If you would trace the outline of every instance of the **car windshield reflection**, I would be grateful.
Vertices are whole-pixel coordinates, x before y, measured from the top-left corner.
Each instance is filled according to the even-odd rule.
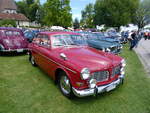
[[[74,46],[81,45],[87,45],[86,38],[85,38],[80,35],[54,35],[56,36],[52,36],[54,37],[52,41],[52,46],[56,47],[57,46],[69,46],[76,45]]]

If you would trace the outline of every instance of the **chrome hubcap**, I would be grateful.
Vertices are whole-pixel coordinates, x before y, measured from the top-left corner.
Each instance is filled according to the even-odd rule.
[[[33,55],[31,58],[31,63],[34,65],[35,64]]]
[[[71,92],[71,88],[69,80],[67,77],[68,76],[61,76],[60,82],[60,86],[63,92],[63,93],[68,94]]]

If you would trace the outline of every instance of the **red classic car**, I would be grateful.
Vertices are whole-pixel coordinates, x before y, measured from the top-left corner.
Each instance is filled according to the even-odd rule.
[[[81,97],[98,94],[107,91],[107,92],[116,88],[119,84],[123,83],[124,76],[125,72],[124,70],[125,64],[125,60],[122,58],[118,56],[114,55],[110,53],[106,53],[87,46],[85,46],[78,44],[78,39],[82,39],[80,34],[76,33],[68,32],[40,32],[29,46],[29,60],[33,66],[37,65],[41,68],[46,72],[48,73],[48,75],[52,77],[58,85],[61,91],[65,96],[70,97],[74,96]]]
[[[14,28],[6,28],[0,27],[0,52],[11,52],[9,51],[23,52],[24,50],[28,50],[28,43],[26,39],[24,37],[23,33],[20,29]]]

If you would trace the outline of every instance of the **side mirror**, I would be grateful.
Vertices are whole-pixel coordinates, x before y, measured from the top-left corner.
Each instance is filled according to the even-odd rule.
[[[63,60],[67,60],[67,56],[63,53],[61,53],[60,56]]]

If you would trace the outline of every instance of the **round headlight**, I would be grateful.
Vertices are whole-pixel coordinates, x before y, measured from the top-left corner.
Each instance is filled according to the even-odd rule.
[[[96,79],[91,79],[89,82],[89,87],[91,88],[95,88],[97,82]]]
[[[121,63],[124,68],[126,66],[126,62],[123,58],[121,62]]]
[[[88,68],[83,68],[81,72],[81,78],[84,80],[88,79],[90,76],[90,72]]]

